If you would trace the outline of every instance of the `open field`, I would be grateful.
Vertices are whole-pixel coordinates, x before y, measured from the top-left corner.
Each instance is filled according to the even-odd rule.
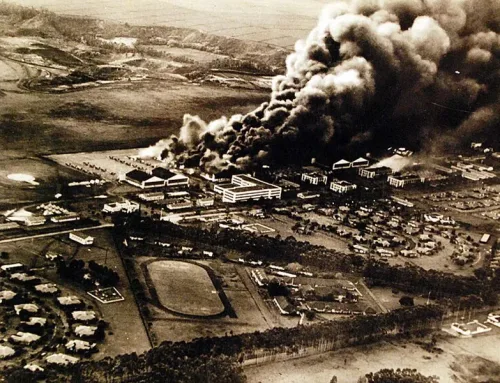
[[[15,81],[19,79],[22,74],[22,69],[21,65],[13,63],[6,61],[0,61],[0,81]]]
[[[37,158],[5,159],[0,159],[0,204],[17,203],[48,200],[52,199],[57,192],[58,184],[63,184],[73,181],[85,179],[85,177],[75,171],[55,165],[52,162]],[[29,183],[11,180],[7,178],[9,174],[14,174],[16,173],[27,174],[33,176],[39,185],[33,185]]]
[[[212,53],[189,48],[183,48],[166,46],[158,45],[144,45],[145,48],[151,48],[172,56],[175,60],[175,58],[187,59],[192,60],[201,64],[207,64],[213,61],[213,60],[227,58],[228,56],[220,54]]]
[[[11,157],[24,157],[28,154],[32,155],[146,146],[177,132],[181,125],[184,113],[197,114],[208,120],[236,113],[245,113],[253,109],[267,98],[267,92],[257,91],[248,91],[210,86],[198,86],[187,84],[162,82],[155,84],[128,84],[99,88],[64,94],[46,94],[5,91],[6,95],[2,98],[2,114],[0,118],[0,145],[9,151],[1,154],[0,159]],[[78,106],[85,105],[85,113],[79,113]]]
[[[393,293],[391,288],[377,287],[371,287],[370,290],[376,299],[388,310],[394,310],[402,307],[398,301],[404,296],[410,296],[414,298],[415,305],[425,305],[427,302],[427,298],[420,295],[410,294],[402,292],[395,294]]]
[[[410,341],[404,342],[386,342],[354,348],[350,348],[316,356],[276,363],[247,367],[244,371],[250,383],[328,383],[335,374],[339,383],[354,383],[364,374],[386,368],[414,368],[423,374],[429,376],[434,375],[439,377],[439,383],[446,383],[497,382],[500,359],[498,352],[498,342],[500,342],[500,332],[494,328],[494,334],[470,339],[446,338],[438,342],[437,346],[444,350],[443,354],[432,354],[426,351],[420,346]]]
[[[253,223],[262,224],[276,231],[267,233],[265,234],[273,237],[279,235],[283,238],[290,236],[294,237],[299,241],[306,241],[311,243],[311,244],[323,246],[329,249],[347,252],[348,250],[348,243],[333,235],[319,231],[311,235],[304,235],[297,233],[292,230],[293,225],[298,221],[283,215],[276,215],[263,219],[254,218],[245,216],[242,217],[247,221]]]
[[[199,86],[165,82],[157,84],[133,84],[129,86],[102,88],[64,94],[42,94],[6,90],[2,100],[2,113],[0,117],[0,146],[4,149],[0,155],[0,204],[50,200],[57,191],[57,183],[86,180],[88,176],[40,159],[36,156],[50,154],[147,146],[178,131],[185,113],[195,113],[208,120],[235,113],[246,112],[254,108],[267,98],[267,92],[235,90],[212,86]],[[41,185],[37,186],[7,180],[6,176],[12,173],[27,173],[33,175]],[[0,82],[0,90],[6,88],[5,82]],[[79,113],[83,104],[86,114]]]
[[[164,0],[160,2],[152,0],[145,0],[130,2],[121,2],[117,0],[107,0],[103,2],[87,1],[80,3],[72,3],[62,0],[16,0],[16,3],[27,6],[43,7],[47,9],[58,13],[81,16],[86,15],[110,20],[142,25],[167,25],[171,26],[193,28],[217,35],[233,37],[251,41],[264,41],[284,47],[291,47],[298,38],[304,38],[314,25],[319,14],[324,5],[331,1],[325,0],[299,0],[292,3],[281,0],[266,1],[258,0],[251,0],[236,4],[229,0],[192,1],[186,0]]]
[[[246,276],[242,267],[242,274],[238,270],[239,266],[229,263],[224,263],[218,260],[204,261],[198,262],[211,268],[217,276],[222,278],[225,294],[237,317],[231,317],[227,316],[214,318],[188,318],[179,316],[150,304],[147,306],[151,313],[148,320],[150,333],[156,344],[162,341],[188,341],[199,337],[212,336],[223,336],[230,333],[237,334],[265,330],[278,324],[263,302],[257,295],[257,301],[250,289],[254,288],[248,277],[241,279]],[[141,264],[146,264],[156,258],[139,257],[137,270]],[[141,276],[141,283],[145,282]]]
[[[156,291],[160,304],[166,308],[180,314],[196,316],[211,316],[219,314],[224,311],[224,306],[219,297],[217,292],[206,270],[199,266],[191,263],[176,261],[162,261],[158,260],[148,264],[147,269]]]
[[[267,226],[259,223],[254,223],[252,224],[244,225],[243,228],[248,231],[259,234],[264,234],[276,232],[273,228]]]

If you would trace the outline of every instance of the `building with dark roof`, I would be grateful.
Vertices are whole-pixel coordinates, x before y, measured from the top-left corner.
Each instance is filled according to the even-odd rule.
[[[356,189],[357,185],[344,180],[333,179],[331,183],[330,184],[330,189],[335,192],[340,193],[345,193]]]
[[[341,159],[333,164],[332,169],[334,170],[345,169],[349,169],[351,166],[351,162],[348,161],[344,159]]]
[[[422,177],[416,174],[407,174],[403,175],[392,175],[387,178],[389,185],[399,188],[402,188],[408,185],[413,184],[421,183],[425,182],[425,178]]]
[[[360,176],[365,178],[372,179],[379,177],[388,176],[392,174],[393,173],[392,169],[388,167],[382,166],[383,167],[378,167],[360,168],[358,172]]]
[[[165,186],[165,180],[161,178],[147,173],[143,171],[135,169],[125,174],[125,181],[134,186],[144,189],[148,188],[161,187]]]
[[[351,162],[351,167],[353,168],[357,168],[368,167],[369,165],[369,160],[366,159],[362,157],[359,157],[359,158]]]
[[[306,182],[313,185],[317,185],[321,183],[326,185],[327,183],[327,178],[326,174],[317,171],[307,172],[307,171],[301,174],[301,182]]]
[[[152,170],[152,175],[160,178],[165,180],[165,186],[187,186],[189,183],[189,178],[183,174],[175,173],[168,169],[159,167]]]

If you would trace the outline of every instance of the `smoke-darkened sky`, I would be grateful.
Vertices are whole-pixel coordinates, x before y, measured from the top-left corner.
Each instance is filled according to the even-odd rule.
[[[424,151],[450,150],[472,140],[488,140],[495,145],[499,145],[500,118],[500,0],[355,0],[343,2],[338,1],[327,6],[319,17],[317,25],[304,40],[299,40],[286,62],[286,73],[274,79],[270,100],[251,113],[221,119],[206,123],[194,115],[186,115],[178,136],[165,139],[147,152],[157,154],[161,152],[170,160],[211,170],[235,166],[243,170],[266,164],[300,163],[317,156],[334,159],[347,153],[355,154],[393,145],[401,145]]]

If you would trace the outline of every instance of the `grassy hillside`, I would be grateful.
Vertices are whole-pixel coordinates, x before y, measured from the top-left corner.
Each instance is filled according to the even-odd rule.
[[[224,0],[138,0],[132,1],[110,0],[70,2],[66,0],[9,0],[27,6],[45,7],[50,10],[62,14],[96,17],[112,21],[127,22],[134,25],[165,25],[183,28],[190,28],[200,30],[213,35],[238,38],[247,41],[264,41],[274,45],[290,49],[298,38],[304,38],[314,25],[321,9],[332,0],[296,0],[292,1],[282,0],[248,0],[244,1]]]
[[[195,29],[158,26],[144,26],[130,25],[126,23],[117,23],[86,17],[76,17],[60,15],[44,10],[22,7],[14,4],[2,2],[0,6],[0,34],[10,36],[36,36],[46,38],[62,38],[77,42],[84,42],[90,45],[119,50],[123,52],[141,52],[141,45],[150,45],[189,48],[220,54],[236,60],[244,60],[258,64],[267,71],[279,72],[283,67],[288,50],[264,43],[259,42],[245,41],[233,38],[208,34]],[[124,37],[136,39],[135,47],[129,49],[125,46],[115,46],[106,42],[116,37]],[[148,52],[154,54],[153,49]]]

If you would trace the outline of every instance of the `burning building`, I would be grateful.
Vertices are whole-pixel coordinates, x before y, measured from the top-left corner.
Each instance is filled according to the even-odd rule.
[[[390,146],[432,151],[453,148],[460,144],[468,144],[472,139],[498,142],[500,121],[500,2],[492,0],[435,0],[426,2],[415,0],[361,0],[346,2],[336,2],[326,7],[316,26],[305,39],[298,41],[286,61],[286,73],[274,78],[270,100],[248,114],[222,118],[208,123],[196,116],[186,115],[179,134],[163,140],[142,152],[151,156],[161,156],[169,162],[202,168],[211,172],[234,168],[244,171],[267,164],[305,163],[312,157],[337,158],[352,153],[361,153]]]

